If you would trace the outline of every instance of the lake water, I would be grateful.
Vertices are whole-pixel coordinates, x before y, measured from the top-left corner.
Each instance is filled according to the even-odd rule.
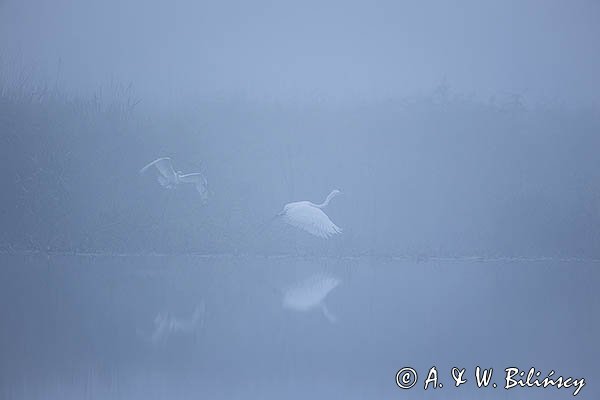
[[[552,369],[557,377],[586,378],[578,398],[599,399],[600,275],[599,262],[577,260],[336,258],[212,256],[146,256],[38,255],[0,255],[0,399],[342,399],[571,399],[574,388],[504,388],[505,367],[537,368],[543,380]],[[319,306],[304,312],[283,307],[281,298],[286,289],[311,276],[335,276],[341,283],[323,300],[336,322],[329,321]],[[396,385],[396,371],[411,366],[418,372],[418,384],[405,391]],[[495,368],[492,379],[499,387],[476,388],[474,367]],[[436,366],[443,388],[422,389],[430,367]],[[455,389],[450,372],[453,367],[466,368],[467,383]]]

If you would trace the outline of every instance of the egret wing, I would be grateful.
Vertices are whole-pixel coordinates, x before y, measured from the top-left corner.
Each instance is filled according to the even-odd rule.
[[[325,275],[317,274],[287,289],[284,293],[283,303],[285,307],[291,308],[300,311],[306,311],[320,304],[330,292],[340,284],[340,280],[334,277]]]
[[[153,166],[157,163],[166,158],[159,158],[149,163],[143,167],[140,171],[140,173],[145,173],[149,168]]]
[[[140,173],[146,172],[151,166],[155,166],[161,175],[171,182],[175,182],[177,180],[176,173],[173,168],[171,160],[169,157],[164,157],[153,161],[141,169]]]
[[[329,218],[321,209],[308,205],[303,204],[298,206],[289,208],[283,217],[285,222],[291,225],[304,230],[313,235],[323,238],[328,238],[333,235],[340,233],[342,230],[332,222]]]
[[[170,158],[164,158],[157,160],[156,164],[155,164],[160,173],[171,182],[177,182],[177,175],[174,169]]]

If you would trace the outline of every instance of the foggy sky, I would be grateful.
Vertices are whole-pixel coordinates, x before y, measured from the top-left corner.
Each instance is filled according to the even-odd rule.
[[[364,2],[348,1],[300,1],[291,2],[265,1],[113,0],[95,1],[57,0],[2,0],[0,4],[0,55],[7,64],[32,67],[35,79],[53,82],[58,78],[62,88],[87,94],[110,81],[133,84],[137,92],[146,99],[171,99],[188,95],[240,95],[259,98],[292,99],[321,96],[347,100],[382,98],[408,95],[430,90],[444,80],[456,91],[483,97],[496,93],[518,93],[534,101],[563,101],[573,104],[597,105],[600,99],[597,89],[600,54],[596,46],[600,37],[600,2],[590,0],[568,1],[393,1]]]

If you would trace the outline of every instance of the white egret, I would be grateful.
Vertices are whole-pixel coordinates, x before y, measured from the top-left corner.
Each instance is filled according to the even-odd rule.
[[[140,171],[141,175],[153,166],[155,166],[158,173],[157,178],[158,181],[161,186],[168,189],[172,189],[183,183],[193,183],[200,194],[203,202],[208,201],[208,186],[206,177],[201,173],[194,173],[184,174],[180,171],[175,171],[173,167],[171,159],[168,157],[164,157],[155,160],[143,167]]]
[[[178,318],[170,313],[161,313],[157,314],[153,322],[154,328],[151,334],[144,334],[138,330],[138,334],[139,334],[148,341],[155,345],[166,342],[172,335],[189,335],[201,329],[204,324],[204,318],[206,311],[206,307],[203,301],[188,318]]]
[[[324,300],[329,293],[340,284],[340,280],[333,276],[322,274],[316,274],[284,291],[283,298],[283,307],[301,312],[305,312],[319,307],[324,316],[333,324],[337,319],[328,309],[324,302]]]
[[[283,209],[278,215],[282,218],[285,223],[296,227],[318,237],[327,238],[331,236],[342,232],[342,229],[335,225],[323,211],[322,209],[328,205],[331,199],[342,192],[338,190],[333,190],[327,197],[323,203],[319,204],[315,204],[309,201],[301,201],[286,204]]]

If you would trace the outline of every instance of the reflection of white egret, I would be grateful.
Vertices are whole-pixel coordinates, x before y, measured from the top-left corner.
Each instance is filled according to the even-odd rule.
[[[322,209],[328,205],[331,199],[342,193],[338,190],[333,190],[327,197],[323,203],[319,204],[315,204],[309,201],[301,201],[286,204],[278,216],[282,217],[283,221],[288,224],[301,229],[313,235],[323,238],[328,238],[331,236],[342,232],[342,229],[335,225],[323,211]]]
[[[337,319],[328,309],[324,302],[327,295],[340,284],[340,280],[332,276],[321,274],[316,274],[301,282],[289,288],[283,292],[283,307],[297,311],[304,312],[309,311],[315,308],[319,307],[326,318],[333,324]]]
[[[189,183],[194,184],[197,190],[200,194],[203,202],[208,201],[208,186],[206,177],[201,173],[196,173],[184,174],[180,171],[175,171],[173,167],[171,159],[168,157],[164,157],[155,160],[143,167],[140,171],[140,173],[144,173],[153,166],[156,167],[158,181],[161,186],[168,189],[172,189],[183,183]]]
[[[154,326],[152,333],[148,335],[144,335],[148,341],[155,345],[166,342],[172,335],[180,334],[187,335],[192,334],[198,330],[201,329],[204,323],[204,316],[206,311],[204,302],[197,306],[191,316],[187,318],[178,318],[170,313],[161,313],[157,314],[153,322]]]

